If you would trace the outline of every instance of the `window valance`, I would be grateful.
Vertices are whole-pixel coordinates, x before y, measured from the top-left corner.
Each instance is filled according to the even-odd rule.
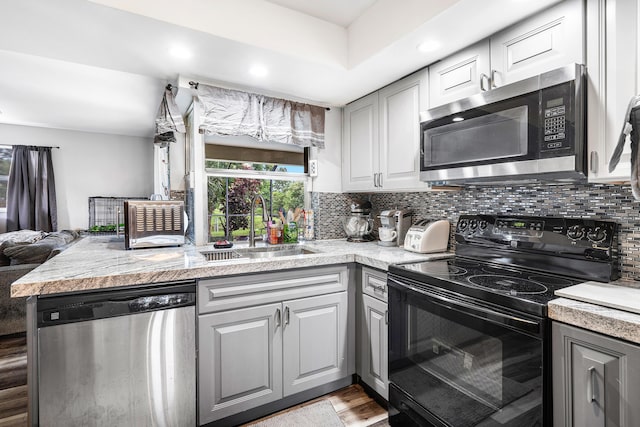
[[[201,118],[200,133],[212,135],[235,136],[249,136],[261,141],[268,141],[307,147],[312,146],[324,148],[324,134],[325,108],[257,94],[199,84],[197,90],[197,98],[201,107]]]

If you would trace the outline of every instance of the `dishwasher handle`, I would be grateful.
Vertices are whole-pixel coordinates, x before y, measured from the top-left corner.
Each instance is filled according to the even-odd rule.
[[[195,305],[196,294],[195,289],[195,283],[148,287],[72,295],[39,299],[37,310],[37,320],[39,328],[71,323],[156,311]]]

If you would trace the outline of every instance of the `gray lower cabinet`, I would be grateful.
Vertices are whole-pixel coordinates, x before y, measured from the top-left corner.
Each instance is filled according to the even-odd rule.
[[[362,285],[360,325],[360,365],[359,374],[363,382],[369,386],[384,398],[388,400],[388,338],[386,290],[386,274],[380,271],[364,267],[362,267]]]
[[[284,273],[271,273],[263,275],[201,281],[199,289],[204,297],[198,302],[200,311],[198,326],[199,345],[198,402],[200,426],[346,377],[353,373],[353,362],[349,360],[355,352],[349,341],[347,268],[332,268]],[[328,294],[312,295],[320,290],[334,290]],[[295,295],[301,298],[284,299],[284,295]]]
[[[552,324],[554,426],[581,427],[612,426],[631,427],[640,426],[640,346],[557,322]]]
[[[254,407],[281,399],[283,395],[282,365],[283,355],[281,325],[278,327],[278,312],[281,312],[281,304],[271,304],[261,306],[209,314],[199,317],[199,408],[200,424],[204,424]]]

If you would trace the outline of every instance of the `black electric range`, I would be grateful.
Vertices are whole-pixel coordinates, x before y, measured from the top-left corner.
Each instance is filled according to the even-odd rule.
[[[390,266],[389,273],[415,280],[418,287],[424,280],[432,285],[473,297],[487,302],[541,316],[547,316],[547,302],[553,299],[555,290],[590,280],[605,282],[617,279],[618,272],[614,251],[616,243],[616,224],[608,221],[543,217],[513,217],[486,215],[462,215],[456,227],[456,254],[452,259],[409,263]]]
[[[389,267],[388,282],[389,328],[389,421],[392,426],[428,425],[439,426],[530,426],[551,425],[550,331],[546,307],[557,289],[592,280],[606,282],[617,278],[617,224],[598,220],[490,215],[462,215],[455,229],[456,248],[454,258],[394,265]]]

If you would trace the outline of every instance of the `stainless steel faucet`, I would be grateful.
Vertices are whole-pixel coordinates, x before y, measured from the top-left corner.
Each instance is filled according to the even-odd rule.
[[[252,199],[251,203],[250,216],[249,244],[249,247],[255,247],[255,211],[256,201],[259,200],[262,205],[263,209],[263,223],[266,225],[269,219],[266,203],[264,199],[260,194],[256,194]]]

